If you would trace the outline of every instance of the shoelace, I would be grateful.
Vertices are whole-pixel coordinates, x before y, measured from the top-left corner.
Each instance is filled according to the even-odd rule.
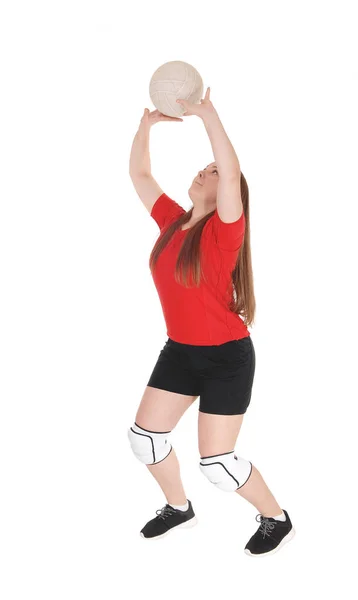
[[[260,526],[259,531],[263,534],[263,538],[264,538],[266,534],[269,538],[271,532],[275,527],[275,522],[273,521],[269,521],[269,518],[262,516],[264,515],[258,514],[255,518],[259,523],[260,521]],[[259,517],[259,520],[256,518]]]
[[[156,515],[157,513],[158,517],[163,519],[163,520],[175,512],[175,509],[171,508],[171,507],[166,505],[161,509],[156,510]]]

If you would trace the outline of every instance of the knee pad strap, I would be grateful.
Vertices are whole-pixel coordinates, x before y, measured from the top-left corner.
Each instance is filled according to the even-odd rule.
[[[236,456],[233,449],[233,451],[217,455],[206,457],[201,457],[200,464],[200,471],[206,476],[210,482],[214,484],[220,489],[224,491],[235,491],[244,485],[251,475],[252,469],[252,463],[240,457]]]
[[[132,450],[138,459],[145,464],[157,464],[166,458],[172,450],[172,447],[168,440],[168,436],[171,432],[156,432],[147,430],[134,423],[132,427],[128,430],[128,435]]]

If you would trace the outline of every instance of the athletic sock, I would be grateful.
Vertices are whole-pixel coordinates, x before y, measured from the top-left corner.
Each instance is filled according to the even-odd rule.
[[[274,520],[285,521],[286,519],[286,517],[283,511],[282,511],[280,515],[272,517],[270,517],[276,519]]]
[[[182,511],[186,511],[189,507],[189,504],[187,500],[186,504],[182,505],[177,505],[169,504],[174,508]]]

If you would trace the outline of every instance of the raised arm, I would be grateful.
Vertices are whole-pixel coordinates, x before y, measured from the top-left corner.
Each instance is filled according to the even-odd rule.
[[[150,213],[155,202],[164,193],[154,178],[151,173],[151,168],[149,148],[149,142],[150,132],[152,125],[160,121],[182,121],[183,119],[168,117],[156,110],[150,113],[148,109],[145,109],[139,127],[132,144],[129,167],[129,173],[136,191],[142,202]]]
[[[217,198],[217,211],[221,220],[227,223],[233,222],[240,218],[243,210],[240,187],[241,173],[239,161],[235,151],[224,129],[217,112],[212,104],[210,100],[210,88],[208,88],[205,97],[200,104],[190,104],[184,100],[177,100],[188,110],[183,116],[197,115],[202,119],[210,140],[215,160],[220,175],[218,183]]]

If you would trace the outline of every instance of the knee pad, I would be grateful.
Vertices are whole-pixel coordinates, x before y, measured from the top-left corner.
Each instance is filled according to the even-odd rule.
[[[128,430],[128,435],[132,450],[138,459],[145,464],[155,464],[160,462],[170,454],[172,447],[167,438],[170,432],[155,432],[147,430],[135,424]]]
[[[222,454],[205,457],[201,457],[200,462],[200,471],[206,476],[210,482],[214,484],[220,489],[224,491],[235,491],[244,485],[250,476],[252,469],[252,463],[242,458],[236,456],[233,449],[233,451]]]

